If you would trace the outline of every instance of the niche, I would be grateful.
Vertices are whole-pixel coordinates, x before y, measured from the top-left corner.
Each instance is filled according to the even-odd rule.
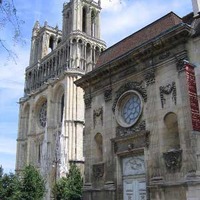
[[[164,142],[165,150],[168,151],[180,149],[180,144],[179,131],[178,126],[177,115],[175,113],[171,112],[170,112],[166,114],[164,118],[165,129],[164,134],[164,138],[163,136]]]

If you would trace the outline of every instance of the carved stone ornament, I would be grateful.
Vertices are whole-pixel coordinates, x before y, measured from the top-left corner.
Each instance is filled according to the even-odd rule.
[[[92,98],[90,94],[85,95],[87,94],[84,95],[85,109],[87,109],[91,108],[91,106]]]
[[[177,69],[178,72],[182,71],[184,68],[184,63],[183,59],[179,59],[181,60],[178,60],[176,65]]]
[[[117,102],[121,95],[127,91],[131,90],[135,90],[141,94],[145,102],[147,101],[147,92],[145,88],[144,86],[143,88],[142,82],[138,83],[140,82],[129,82],[125,84],[120,87],[116,93],[116,96],[113,104],[112,111],[113,109],[113,113],[115,113],[115,109],[116,109]]]
[[[160,96],[162,108],[163,108],[165,103],[166,103],[166,99],[165,99],[164,95],[167,95],[172,94],[172,101],[174,101],[175,106],[176,104],[176,97],[177,99],[176,95],[177,97],[176,91],[176,87],[175,82],[170,83],[172,84],[168,84],[165,86],[160,86]]]
[[[102,126],[103,124],[103,107],[102,107],[100,108],[99,108],[93,111],[93,116],[94,128],[96,125],[97,121],[97,117],[100,117]]]
[[[184,57],[178,58],[177,57],[176,67],[178,72],[179,72],[183,71],[185,67],[185,63],[187,63],[188,57],[185,55]]]
[[[171,54],[168,50],[167,52],[162,53],[159,57],[160,60],[163,60],[169,57]]]
[[[130,151],[134,149],[134,143],[130,143],[129,145],[128,143],[128,150]]]
[[[145,172],[145,167],[144,156],[135,156],[133,157],[124,158],[123,161],[123,175],[127,176],[129,175],[133,175],[144,174]]]
[[[129,152],[130,152],[143,148],[149,148],[150,140],[150,132],[148,131],[143,131],[136,133],[133,135],[125,137],[122,137],[118,138],[118,137],[111,139],[113,149],[114,153],[120,155],[118,154],[123,154]]]
[[[112,98],[112,88],[109,88],[105,90],[104,93],[104,99],[106,102],[111,100]]]
[[[136,126],[127,128],[126,128],[119,126],[116,128],[116,133],[117,137],[121,137],[131,135],[137,132],[144,130],[146,130],[146,123],[147,122],[143,121],[141,122]]]
[[[146,85],[148,86],[155,83],[155,68],[153,68],[147,71],[146,72],[144,76],[145,78]]]
[[[103,177],[104,173],[104,163],[99,163],[101,164],[94,164],[93,167],[93,176],[97,179]]]
[[[182,162],[182,150],[173,150],[163,153],[163,157],[165,161],[165,164],[167,168],[170,172],[174,172],[178,170],[180,170]]]

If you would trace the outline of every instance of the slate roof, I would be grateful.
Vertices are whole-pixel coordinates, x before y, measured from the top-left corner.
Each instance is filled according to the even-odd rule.
[[[181,23],[183,23],[182,19],[174,13],[172,12],[171,12],[166,15],[150,24],[138,31],[127,37],[114,45],[103,52],[102,53],[99,58],[96,67],[98,67],[104,65],[121,56],[133,49],[154,38],[173,27]]]

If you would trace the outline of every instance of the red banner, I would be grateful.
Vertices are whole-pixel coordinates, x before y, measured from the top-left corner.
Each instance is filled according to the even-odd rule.
[[[186,78],[187,78],[188,88],[190,102],[191,114],[192,120],[192,124],[193,130],[198,131],[200,131],[200,119],[199,108],[197,94],[196,83],[195,76],[194,67],[189,64],[185,64]]]

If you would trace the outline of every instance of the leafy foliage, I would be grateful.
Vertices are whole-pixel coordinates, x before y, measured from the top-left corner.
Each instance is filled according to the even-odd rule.
[[[45,193],[45,182],[44,180],[38,171],[38,170],[33,167],[34,166],[28,165],[30,166],[25,167],[25,169],[23,172],[21,182],[21,188],[22,198],[28,200],[38,200],[42,199]]]
[[[0,199],[2,200],[6,199],[7,200],[17,200],[21,199],[20,190],[20,182],[17,176],[11,173],[9,174],[3,174],[3,169],[4,168],[0,167]]]
[[[67,188],[68,186],[67,178],[66,177],[62,177],[62,178],[58,180],[53,189],[53,194],[55,199],[58,200],[63,200],[67,199],[68,195],[66,194],[68,194],[67,190],[69,189]]]
[[[9,174],[5,174],[3,173],[3,169],[4,168],[0,167],[0,200],[41,200],[43,197],[45,193],[45,186],[43,178],[41,176],[37,170],[32,166],[27,166],[20,177],[16,175],[11,173]]]
[[[76,165],[72,164],[70,168],[69,173],[67,176],[68,177],[64,177],[59,180],[58,180],[53,189],[53,193],[56,200],[80,200],[82,195],[83,179],[82,181],[81,173],[79,169]]]

